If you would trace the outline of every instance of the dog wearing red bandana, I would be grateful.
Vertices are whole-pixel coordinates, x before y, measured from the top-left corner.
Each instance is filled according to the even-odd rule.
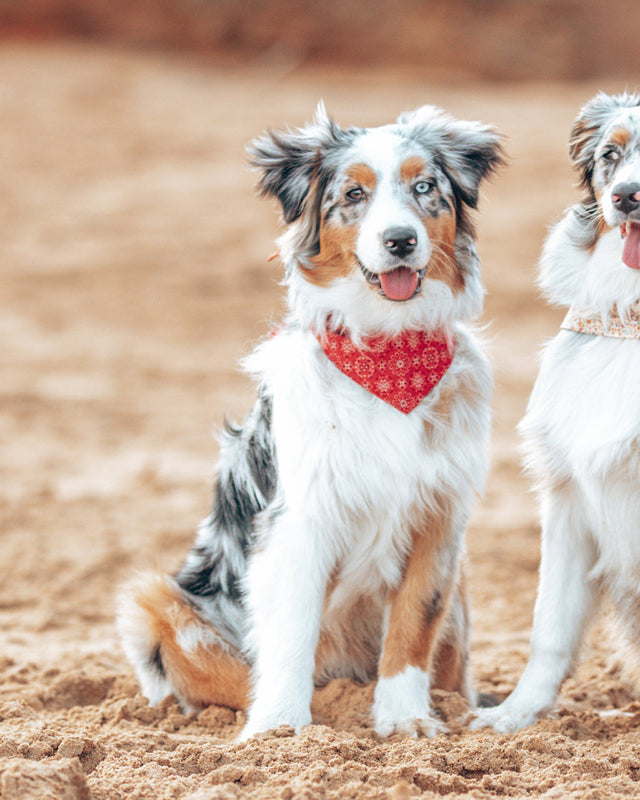
[[[469,322],[480,313],[483,293],[471,214],[477,203],[480,182],[504,162],[500,137],[490,126],[458,120],[428,105],[380,128],[340,128],[320,106],[312,123],[301,129],[269,132],[252,143],[249,156],[259,175],[260,194],[279,200],[287,228],[279,243],[288,289],[288,317],[244,363],[258,385],[258,402],[241,427],[228,427],[222,440],[213,512],[199,527],[193,548],[176,576],[144,574],[122,593],[118,622],[124,648],[151,703],[173,693],[189,710],[215,703],[248,711],[243,738],[284,724],[299,730],[312,722],[310,706],[313,688],[337,677],[376,682],[373,717],[377,733],[433,734],[442,728],[430,709],[430,689],[458,690],[472,705],[476,699],[469,672],[469,608],[462,565],[464,532],[476,492],[482,491],[487,466],[492,378],[490,367]]]
[[[499,707],[481,710],[473,727],[488,725],[500,732],[513,732],[532,723],[553,705],[563,681],[572,671],[585,631],[605,595],[618,616],[620,631],[632,646],[623,667],[636,663],[640,625],[640,94],[600,95],[586,103],[573,124],[569,151],[586,195],[570,208],[550,233],[542,254],[540,285],[551,302],[569,309],[558,333],[544,350],[540,369],[521,428],[541,498],[542,543],[539,586],[535,607],[529,661],[515,690]]]

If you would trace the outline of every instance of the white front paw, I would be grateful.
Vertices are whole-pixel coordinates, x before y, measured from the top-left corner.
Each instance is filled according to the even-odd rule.
[[[256,735],[279,727],[285,725],[294,729],[296,734],[299,734],[302,728],[312,722],[310,711],[305,711],[289,709],[276,710],[269,712],[265,712],[255,711],[252,709],[249,714],[247,722],[239,736],[238,741],[246,741]]]
[[[419,736],[425,736],[430,738],[438,734],[447,732],[446,726],[440,721],[430,715],[418,717],[411,717],[403,719],[377,714],[374,708],[375,725],[375,729],[378,734],[385,737],[397,733],[416,738]]]
[[[517,708],[507,700],[500,705],[492,708],[480,709],[475,710],[476,717],[470,724],[471,729],[476,730],[489,727],[498,733],[510,734],[535,723],[537,715],[529,708]]]
[[[431,737],[446,730],[445,726],[432,715],[429,694],[430,682],[428,673],[414,667],[407,667],[403,672],[389,678],[384,677],[379,679],[375,690],[373,712],[376,733],[382,736],[388,736],[394,733],[399,733],[415,737],[422,735]]]

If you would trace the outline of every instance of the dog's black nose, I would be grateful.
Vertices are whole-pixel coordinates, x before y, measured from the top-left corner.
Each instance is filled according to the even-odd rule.
[[[623,182],[613,187],[611,198],[616,209],[627,214],[637,209],[640,205],[640,183]]]
[[[383,243],[385,248],[395,256],[402,257],[411,253],[417,247],[417,233],[413,228],[407,227],[392,227],[383,232]]]

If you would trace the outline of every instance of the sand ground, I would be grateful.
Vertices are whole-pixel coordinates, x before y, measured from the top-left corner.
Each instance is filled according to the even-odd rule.
[[[459,698],[440,694],[435,700],[453,733],[433,739],[377,738],[367,716],[373,688],[338,680],[316,694],[313,726],[296,738],[285,729],[242,745],[233,744],[243,716],[219,707],[184,717],[173,700],[149,709],[119,648],[112,620],[116,588],[137,567],[176,569],[190,544],[194,527],[207,511],[217,446],[213,435],[226,415],[239,420],[252,404],[252,385],[237,371],[237,362],[280,316],[279,263],[267,263],[278,228],[276,208],[253,196],[254,177],[245,166],[244,144],[265,127],[306,122],[320,97],[342,124],[380,124],[418,103],[434,102],[461,116],[495,123],[507,136],[511,165],[483,192],[478,239],[488,291],[484,321],[496,375],[492,473],[467,533],[474,607],[473,667],[479,689],[504,695],[512,688],[526,660],[539,553],[535,500],[521,475],[516,428],[536,373],[536,352],[557,327],[563,312],[546,308],[534,289],[535,265],[547,227],[577,195],[565,152],[568,128],[579,106],[599,88],[618,90],[621,85],[448,85],[412,71],[302,68],[277,57],[235,70],[180,58],[68,44],[4,45],[0,48],[0,559],[0,799],[5,800],[57,799],[288,798],[539,797],[614,798],[640,795],[640,710],[610,660],[611,650],[598,629],[585,649],[579,672],[564,686],[559,713],[510,738],[468,731],[458,722]],[[631,714],[602,720],[593,711],[616,706]]]

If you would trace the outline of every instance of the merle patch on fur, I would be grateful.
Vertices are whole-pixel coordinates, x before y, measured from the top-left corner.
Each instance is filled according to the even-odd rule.
[[[164,678],[166,674],[162,660],[161,652],[160,647],[157,647],[154,652],[152,657],[150,660],[149,666],[157,672],[160,677]]]
[[[440,591],[436,590],[431,597],[425,600],[423,604],[425,620],[430,623],[443,612],[442,596]]]
[[[322,106],[319,106],[314,125],[303,129],[283,131],[270,131],[254,141],[248,149],[250,163],[260,171],[259,190],[262,196],[276,197],[281,202],[285,223],[291,223],[301,216],[305,205],[309,200],[309,190],[313,179],[318,179],[322,171],[330,168],[330,156],[332,152],[345,147],[359,135],[358,129],[352,128],[344,130],[326,115]]]
[[[186,592],[200,598],[209,598],[222,593],[237,603],[241,598],[241,579],[245,569],[246,555],[252,541],[254,517],[266,507],[274,496],[276,483],[273,446],[271,438],[271,399],[262,394],[242,427],[226,425],[221,446],[223,464],[217,481],[213,507],[209,517],[202,523],[197,541],[177,577],[178,584]]]

